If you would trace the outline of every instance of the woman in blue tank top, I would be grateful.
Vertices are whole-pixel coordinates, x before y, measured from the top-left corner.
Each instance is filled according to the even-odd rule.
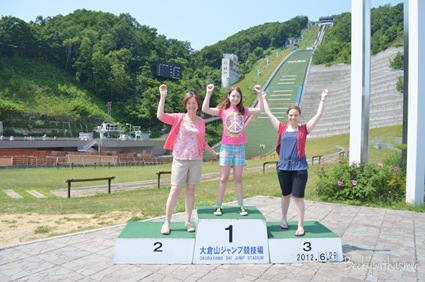
[[[264,95],[263,100],[265,112],[269,118],[273,126],[278,132],[278,137],[276,151],[280,157],[277,166],[277,172],[282,194],[281,204],[282,212],[282,219],[280,227],[283,229],[288,229],[287,214],[290,202],[292,196],[296,205],[298,221],[298,225],[295,236],[304,236],[305,232],[304,225],[304,217],[305,209],[304,196],[308,175],[308,166],[305,153],[305,148],[307,135],[312,131],[322,115],[324,106],[325,99],[329,91],[325,88],[322,92],[321,98],[316,115],[304,124],[300,124],[301,109],[296,105],[287,110],[288,118],[287,124],[281,123],[272,113]]]

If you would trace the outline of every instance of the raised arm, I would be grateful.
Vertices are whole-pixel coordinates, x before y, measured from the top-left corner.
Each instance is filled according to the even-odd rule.
[[[254,89],[257,93],[257,98],[259,107],[253,108],[249,108],[249,113],[247,114],[253,115],[258,114],[264,111],[264,108],[263,97],[262,97],[265,92],[262,90],[260,85],[256,85],[255,84]]]
[[[202,111],[212,116],[218,116],[219,114],[219,110],[216,108],[211,108],[210,105],[210,98],[212,93],[214,89],[214,85],[213,84],[209,84],[206,89],[206,95],[202,104]]]
[[[164,115],[164,111],[165,101],[167,94],[167,87],[165,84],[161,84],[159,88],[160,96],[160,100],[158,104],[157,113],[157,118],[159,119]]]
[[[270,121],[272,125],[275,129],[277,131],[278,131],[280,122],[272,113],[269,106],[267,101],[266,98],[266,94],[265,92],[262,96],[262,98],[264,106],[264,110]]]
[[[318,109],[316,115],[307,122],[307,131],[310,133],[314,128],[322,116],[324,107],[325,99],[329,92],[328,89],[324,89],[322,92],[321,98]]]

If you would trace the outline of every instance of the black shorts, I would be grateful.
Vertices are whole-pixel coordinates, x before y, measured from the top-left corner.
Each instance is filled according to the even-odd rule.
[[[305,190],[308,177],[308,170],[294,171],[288,171],[278,170],[277,172],[280,185],[282,194],[282,196],[286,196],[291,194],[295,197],[300,198],[304,198]]]

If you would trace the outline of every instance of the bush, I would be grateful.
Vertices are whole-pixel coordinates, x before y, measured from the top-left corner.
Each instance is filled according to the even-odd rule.
[[[348,164],[348,158],[338,160],[338,162],[324,165],[321,165],[321,170],[318,174],[319,181],[317,182],[316,191],[321,199],[327,201],[346,201],[359,203],[380,201],[384,202],[393,201],[400,201],[404,199],[406,187],[406,180],[404,163],[400,153],[397,153],[384,162],[375,164],[359,163],[361,164]]]

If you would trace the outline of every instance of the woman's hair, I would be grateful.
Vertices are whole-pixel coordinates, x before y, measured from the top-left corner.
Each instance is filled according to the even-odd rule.
[[[199,110],[201,107],[201,101],[197,93],[195,92],[189,92],[184,96],[183,103],[184,107],[186,108],[187,103],[190,98],[194,97],[197,103],[198,107]]]
[[[239,87],[235,86],[233,88],[232,86],[226,95],[226,97],[219,103],[218,108],[225,109],[229,108],[231,104],[229,98],[228,98],[230,94],[234,91],[236,91],[239,93],[240,97],[240,101],[237,106],[239,113],[243,115],[245,114],[245,109],[243,105],[243,98],[242,91]]]
[[[293,109],[298,111],[301,116],[301,108],[297,105],[295,105],[291,107],[287,110],[287,114],[289,114],[290,110],[294,110]]]

